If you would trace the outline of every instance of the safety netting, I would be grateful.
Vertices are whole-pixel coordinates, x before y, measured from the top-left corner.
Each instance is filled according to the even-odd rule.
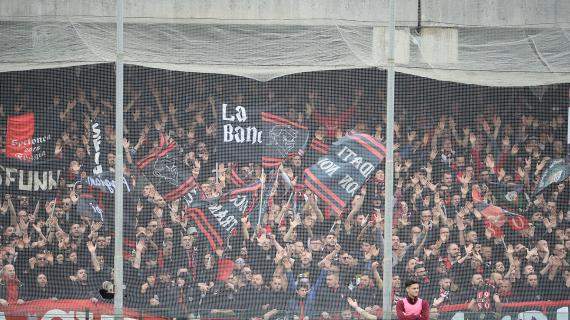
[[[385,72],[373,69],[319,72],[294,75],[264,83],[235,76],[178,72],[129,66],[125,67],[124,151],[124,275],[126,316],[148,318],[371,318],[381,317],[384,210],[384,166],[386,130]],[[403,284],[412,278],[421,284],[421,298],[429,303],[433,316],[448,318],[465,314],[512,315],[532,309],[549,317],[567,312],[570,280],[568,249],[570,245],[569,166],[564,160],[569,86],[498,88],[458,84],[396,74],[393,251],[393,306],[407,295]],[[99,317],[112,314],[115,129],[113,64],[7,73],[1,75],[2,123],[1,211],[3,276],[0,285],[1,310],[5,315]]]
[[[570,306],[570,177],[568,118],[570,98],[570,5],[563,1],[549,3],[505,1],[486,6],[470,1],[398,1],[396,13],[393,198],[386,199],[388,27],[387,1],[334,3],[304,2],[293,8],[287,3],[244,4],[239,2],[128,2],[125,10],[124,55],[116,56],[115,1],[23,2],[19,11],[12,0],[0,4],[0,319],[106,319],[114,316],[115,288],[123,286],[124,317],[142,319],[377,319],[388,317],[406,319],[567,319]],[[123,130],[123,208],[116,208],[116,131]],[[114,250],[116,214],[123,216],[123,251]],[[116,122],[116,87],[124,87],[123,122]],[[123,283],[116,283],[114,257],[123,254]],[[418,282],[420,303],[409,297],[409,281]],[[123,79],[116,82],[116,58],[125,59]],[[392,204],[392,226],[385,226],[387,202]],[[384,247],[386,228],[392,228],[391,250]],[[383,310],[383,290],[389,287],[389,310]],[[386,264],[392,272],[392,280],[383,278]]]

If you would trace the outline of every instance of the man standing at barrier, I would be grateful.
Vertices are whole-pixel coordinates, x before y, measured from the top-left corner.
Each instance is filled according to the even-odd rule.
[[[429,303],[425,300],[419,298],[419,291],[420,287],[418,282],[414,280],[408,280],[405,284],[407,294],[405,298],[398,301],[396,305],[396,311],[398,320],[425,320],[429,319]]]

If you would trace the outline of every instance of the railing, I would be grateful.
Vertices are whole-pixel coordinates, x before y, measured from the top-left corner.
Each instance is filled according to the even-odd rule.
[[[41,319],[45,320],[56,319],[75,319],[104,320],[113,319],[113,305],[101,302],[94,303],[89,300],[35,300],[19,305],[0,306],[0,319]],[[534,319],[538,320],[545,319],[568,319],[570,300],[563,301],[549,301],[504,303],[500,313],[490,312],[477,312],[467,311],[467,304],[447,305],[438,310],[432,309],[430,319]],[[184,317],[200,315],[200,319],[240,319],[249,310],[236,310],[232,313],[211,313],[212,309],[192,309],[182,315],[171,308],[156,308],[150,309],[144,308],[130,309],[125,307],[124,314],[125,318],[152,320],[159,320],[177,317]],[[287,312],[282,312],[272,319],[288,319]],[[381,310],[377,310],[376,315],[380,318]],[[354,318],[358,314],[352,309]],[[336,315],[330,313],[332,319]]]

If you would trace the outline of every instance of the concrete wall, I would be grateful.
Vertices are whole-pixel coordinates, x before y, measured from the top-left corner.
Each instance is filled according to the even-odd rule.
[[[388,20],[387,9],[389,0],[125,0],[126,4],[125,15],[128,22],[214,23],[221,20],[227,23],[308,24],[357,24],[386,25]],[[570,0],[422,0],[422,19],[425,26],[454,26],[458,25],[492,27],[512,27],[530,25],[537,27],[549,27],[556,24],[568,27],[570,23]],[[0,20],[28,20],[105,21],[112,22],[115,12],[115,0],[0,0]],[[399,26],[414,26],[417,22],[417,0],[397,0],[397,18]]]

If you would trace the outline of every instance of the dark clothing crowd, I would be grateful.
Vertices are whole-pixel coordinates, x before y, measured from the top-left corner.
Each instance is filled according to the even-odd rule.
[[[126,80],[124,108],[124,251],[125,307],[173,317],[201,316],[276,319],[286,317],[336,319],[381,318],[384,245],[385,180],[383,163],[340,214],[330,210],[324,201],[303,186],[303,172],[336,140],[352,131],[369,134],[382,143],[386,142],[385,89],[378,80],[381,75],[343,78],[346,73],[329,73],[295,85],[296,78],[274,86],[238,79],[189,74],[149,76],[141,72]],[[506,302],[557,300],[570,298],[570,180],[555,182],[536,195],[534,191],[551,160],[565,158],[566,110],[558,111],[557,99],[567,101],[567,87],[553,88],[548,99],[538,99],[529,94],[508,99],[493,91],[496,99],[483,102],[475,97],[457,103],[436,84],[425,85],[416,105],[397,95],[394,134],[394,199],[392,236],[393,278],[392,305],[405,296],[404,282],[411,279],[420,282],[420,295],[434,311],[451,304],[464,304],[473,312],[498,312]],[[97,163],[112,181],[115,163],[114,87],[104,81],[78,81],[66,91],[54,85],[35,90],[39,84],[25,76],[10,78],[0,91],[0,163],[7,163],[7,117],[34,112],[37,126],[49,131],[51,145],[41,162],[58,162],[63,170],[52,193],[14,192],[4,188],[9,181],[2,172],[0,208],[0,305],[22,304],[39,299],[89,299],[97,303],[111,302],[101,291],[113,292],[114,193],[87,183],[95,167],[92,123],[100,123],[101,135]],[[239,186],[262,180],[273,185],[260,223],[243,216],[235,234],[214,250],[193,220],[185,213],[183,200],[165,201],[156,187],[137,171],[136,162],[158,149],[163,138],[174,140],[183,152],[183,164],[198,182],[200,197],[213,199]],[[275,114],[309,128],[310,134],[305,151],[285,158],[275,179],[268,178],[260,163],[235,163],[231,154],[221,154],[215,140],[221,129],[217,124],[221,105],[275,105]],[[77,205],[86,193],[94,194],[102,218],[79,213]],[[43,81],[62,85],[72,80],[47,75]],[[482,203],[502,208],[497,216],[488,216]]]

